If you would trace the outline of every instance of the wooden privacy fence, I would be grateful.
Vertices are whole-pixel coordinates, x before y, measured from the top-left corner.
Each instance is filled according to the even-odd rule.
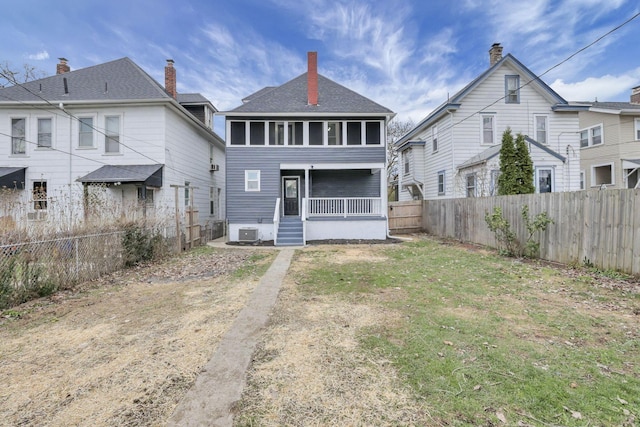
[[[640,189],[582,191],[478,198],[468,198],[424,201],[423,226],[425,231],[435,235],[492,246],[496,246],[495,235],[489,230],[485,220],[485,212],[492,212],[495,206],[501,207],[504,215],[522,243],[526,242],[526,230],[521,215],[522,206],[528,205],[530,217],[545,211],[554,220],[547,230],[534,238],[540,243],[540,258],[568,264],[589,262],[601,269],[609,269],[640,275]]]
[[[390,233],[397,234],[416,232],[421,232],[423,229],[422,221],[423,217],[423,201],[405,201],[403,202],[390,202],[388,205],[388,217]]]

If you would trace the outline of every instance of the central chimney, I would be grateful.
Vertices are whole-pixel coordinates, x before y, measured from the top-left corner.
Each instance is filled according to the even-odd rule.
[[[640,104],[640,86],[635,86],[637,87],[632,88],[632,93],[630,99],[630,103],[636,104]]]
[[[165,89],[174,99],[177,97],[176,82],[176,71],[173,65],[174,63],[174,59],[167,59],[167,64],[165,67]]]
[[[317,60],[317,52],[308,52],[308,71],[307,75],[308,79],[308,105],[318,106],[318,83]]]
[[[70,67],[67,63],[67,59],[65,58],[59,58],[59,62],[56,67],[56,74],[62,74],[66,73],[70,71]]]
[[[503,47],[499,45],[501,44],[499,43],[494,43],[489,51],[490,61],[490,67],[501,60],[502,59],[502,55]]]

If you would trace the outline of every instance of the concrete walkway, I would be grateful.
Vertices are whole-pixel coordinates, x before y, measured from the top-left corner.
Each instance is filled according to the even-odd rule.
[[[263,277],[247,303],[221,341],[211,360],[207,363],[197,378],[195,384],[186,394],[170,418],[167,426],[211,426],[220,427],[232,425],[233,417],[231,410],[233,404],[240,399],[246,378],[246,372],[262,329],[268,320],[270,312],[275,303],[284,277],[290,264],[294,252],[293,248],[286,248],[281,250],[272,264]],[[224,245],[229,249],[237,247]]]

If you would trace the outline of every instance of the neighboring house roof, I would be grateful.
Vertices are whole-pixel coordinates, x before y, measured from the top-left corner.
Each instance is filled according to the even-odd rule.
[[[490,147],[478,154],[472,157],[458,166],[457,169],[461,170],[481,164],[482,164],[499,155],[501,147],[501,143]],[[545,145],[538,142],[527,136],[525,136],[525,141],[530,144],[555,157],[564,163],[566,158]]]
[[[228,115],[236,114],[269,113],[310,114],[326,113],[347,114],[370,114],[393,115],[392,111],[357,93],[321,75],[318,75],[318,105],[308,105],[307,72],[275,88],[265,88],[249,96],[244,104],[228,112]]]
[[[77,179],[78,182],[87,183],[116,183],[139,184],[156,187],[162,187],[162,164],[153,164],[151,165],[106,165],[84,176]]]
[[[447,112],[459,109],[464,98],[498,69],[504,65],[508,65],[516,70],[530,82],[524,83],[536,87],[539,92],[548,99],[550,103],[554,104],[552,108],[556,111],[578,111],[587,109],[588,105],[570,103],[565,100],[512,55],[508,54],[501,59],[442,104],[420,122],[410,131],[397,141],[396,145],[400,147],[423,130],[439,120]]]
[[[117,60],[44,78],[5,88],[0,89],[0,104],[8,101],[13,102],[41,102],[45,100],[52,102],[83,101],[138,100],[172,99],[165,89],[129,58],[125,57]]]
[[[614,114],[627,114],[640,115],[640,104],[638,104],[627,102],[600,102],[596,101],[588,104],[590,104],[589,110],[595,112],[600,112]]]
[[[403,145],[399,151],[405,151],[405,150],[414,146],[423,146],[427,143],[424,141],[409,141]]]

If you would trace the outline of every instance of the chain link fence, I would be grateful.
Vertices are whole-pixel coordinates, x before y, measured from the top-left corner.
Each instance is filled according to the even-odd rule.
[[[30,299],[48,295],[58,290],[70,289],[79,282],[95,279],[104,274],[119,270],[140,260],[151,259],[145,255],[162,256],[176,251],[175,239],[176,235],[175,228],[168,227],[161,230],[141,231],[137,228],[133,239],[138,239],[137,243],[133,244],[130,230],[78,236],[62,237],[44,240],[0,245],[0,309],[21,303]],[[145,236],[153,245],[142,258],[143,247],[139,244],[139,235]]]

